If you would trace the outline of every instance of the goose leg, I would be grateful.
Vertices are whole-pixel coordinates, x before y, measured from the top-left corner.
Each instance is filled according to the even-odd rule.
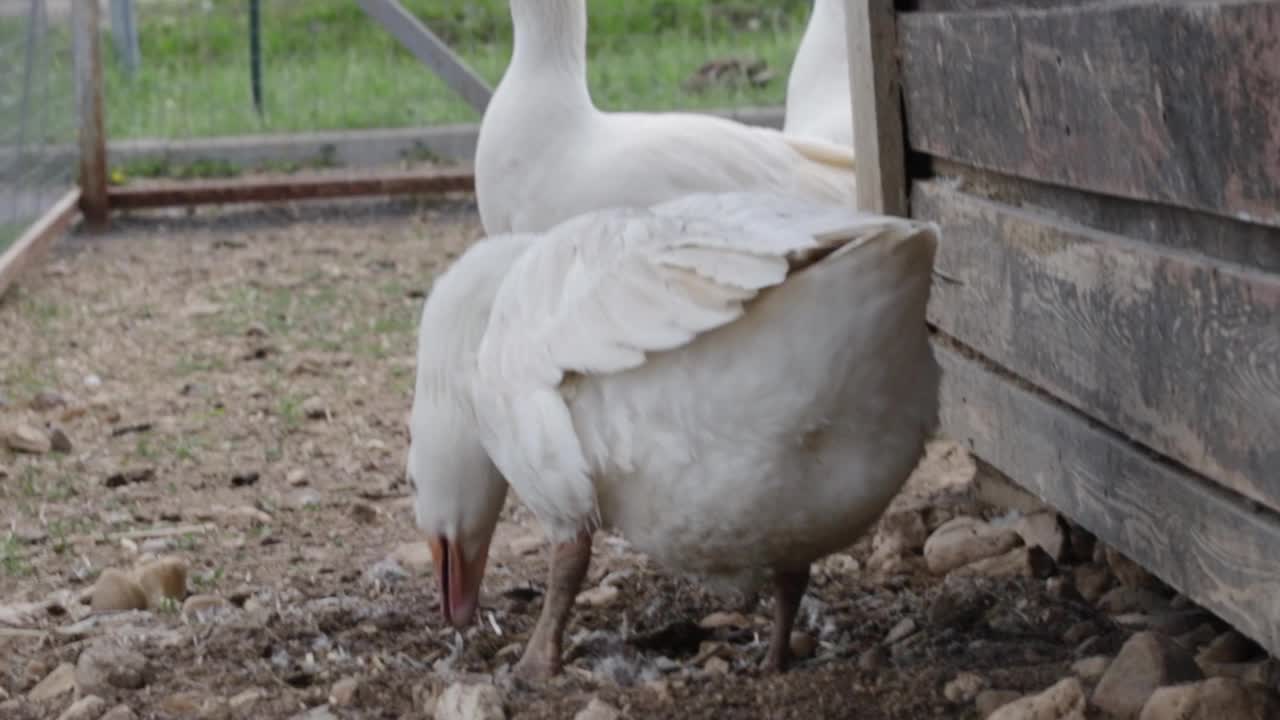
[[[774,618],[770,643],[764,666],[766,671],[779,672],[786,670],[791,660],[790,639],[795,619],[809,580],[809,567],[799,571],[775,571],[774,576],[775,595]]]
[[[527,681],[542,681],[559,673],[561,666],[562,638],[574,603],[590,562],[592,535],[585,533],[575,540],[552,547],[547,587],[539,619],[526,645],[524,653],[514,669],[516,676]]]

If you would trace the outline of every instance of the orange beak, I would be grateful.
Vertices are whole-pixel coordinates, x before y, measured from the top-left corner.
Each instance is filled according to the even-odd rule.
[[[478,607],[479,589],[487,562],[488,550],[487,542],[475,562],[469,564],[459,544],[440,535],[430,541],[430,545],[440,590],[441,608],[445,620],[457,628],[463,628],[470,624]]]

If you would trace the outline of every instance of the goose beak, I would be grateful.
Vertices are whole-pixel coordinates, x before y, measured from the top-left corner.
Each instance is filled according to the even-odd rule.
[[[480,583],[486,567],[488,552],[487,542],[475,561],[468,562],[460,544],[456,541],[451,541],[443,536],[438,536],[430,542],[440,592],[442,613],[446,621],[460,629],[470,625],[478,607]]]

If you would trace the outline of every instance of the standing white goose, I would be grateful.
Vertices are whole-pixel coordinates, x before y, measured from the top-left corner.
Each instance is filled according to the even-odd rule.
[[[752,127],[710,115],[687,113],[607,113],[595,108],[587,86],[586,60],[587,0],[509,0],[514,29],[513,57],[487,108],[481,124],[476,155],[476,196],[486,233],[540,232],[586,211],[610,207],[645,207],[696,192],[758,191],[839,203],[850,202],[855,193],[852,149],[815,140],[791,138],[773,129]]]
[[[844,7],[843,0],[816,0],[791,69],[787,86],[784,132],[790,135],[816,138],[848,147],[853,146],[853,122]]]
[[[461,627],[475,615],[488,549],[509,482],[555,543],[542,615],[517,669],[527,677],[545,677],[559,670],[561,635],[590,557],[591,532],[610,526],[665,566],[723,581],[749,583],[771,573],[777,594],[768,666],[787,666],[790,630],[814,560],[851,544],[877,519],[911,472],[936,422],[939,376],[924,319],[937,236],[933,225],[768,195],[735,193],[686,197],[651,209],[616,209],[587,213],[544,234],[495,237],[476,244],[436,281],[422,317],[408,472],[415,486],[417,523],[432,541],[445,618]]]

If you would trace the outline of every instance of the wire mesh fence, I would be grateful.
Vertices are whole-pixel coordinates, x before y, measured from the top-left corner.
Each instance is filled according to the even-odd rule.
[[[69,26],[65,5],[51,8],[45,0],[0,0],[0,253],[4,250],[75,184],[76,165],[75,135],[77,126]]]
[[[134,0],[131,21],[136,31],[136,53],[123,41],[104,38],[107,132],[112,141],[139,139],[183,139],[364,129],[425,127],[479,121],[478,114],[353,0]],[[782,105],[788,70],[812,0],[627,0],[590,0],[589,81],[598,106],[609,110],[719,109]],[[490,85],[497,85],[511,54],[512,30],[507,0],[402,0],[402,4]],[[255,54],[252,50],[256,8],[260,96],[255,97]],[[209,158],[195,173],[219,174],[217,158]],[[163,168],[133,167],[127,170],[140,175]]]

